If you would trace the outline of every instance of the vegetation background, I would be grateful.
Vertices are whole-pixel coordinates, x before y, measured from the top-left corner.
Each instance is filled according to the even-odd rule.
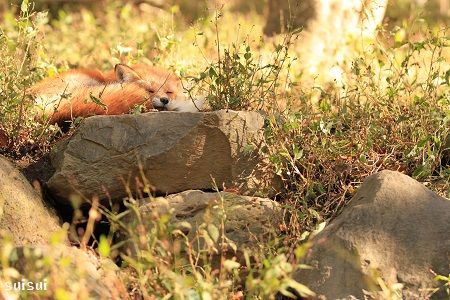
[[[211,266],[201,267],[164,260],[174,248],[166,246],[173,232],[162,219],[159,232],[145,233],[155,246],[137,261],[121,257],[124,262],[123,288],[133,295],[158,298],[170,295],[177,299],[240,299],[245,291],[245,297],[259,299],[273,298],[278,292],[288,295],[290,287],[301,293],[308,293],[307,289],[293,282],[289,276],[298,266],[295,262],[304,252],[302,244],[312,232],[337,215],[366,176],[383,169],[398,170],[422,182],[440,195],[450,198],[450,59],[448,26],[450,17],[439,12],[439,1],[390,1],[385,19],[375,38],[362,41],[351,37],[344,37],[342,42],[344,53],[323,57],[305,56],[300,32],[287,32],[271,38],[263,36],[263,28],[267,18],[267,4],[265,0],[213,2],[175,0],[154,1],[0,1],[0,153],[24,164],[34,162],[47,153],[60,133],[59,129],[40,118],[34,103],[26,97],[25,90],[41,79],[74,67],[85,67],[109,70],[117,63],[132,64],[139,61],[162,66],[175,71],[193,92],[207,94],[210,109],[260,110],[266,117],[266,144],[260,150],[270,157],[270,167],[282,177],[286,189],[277,199],[291,212],[285,236],[279,237],[270,245],[261,245],[256,264],[247,264],[244,279],[237,271],[238,267],[230,263],[222,273],[216,274]],[[39,297],[72,299],[78,291],[63,281]],[[94,242],[103,256],[116,259],[118,254],[110,232]],[[113,212],[102,211],[112,222],[121,226]],[[2,242],[0,248],[6,256],[10,254],[7,242]],[[305,67],[312,61],[318,61],[313,71]],[[206,254],[215,251],[208,247]],[[0,273],[5,278],[5,267]]]

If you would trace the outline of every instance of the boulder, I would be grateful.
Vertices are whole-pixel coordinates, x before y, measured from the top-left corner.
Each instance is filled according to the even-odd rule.
[[[85,251],[75,247],[71,247],[59,244],[60,245],[29,247],[31,246],[17,247],[8,247],[11,245],[0,245],[4,259],[8,261],[9,271],[0,280],[0,286],[4,287],[0,292],[0,298],[14,299],[23,297],[37,299],[50,299],[61,298],[63,294],[65,299],[129,299],[124,286],[120,279],[120,270],[111,260],[104,258],[99,258],[91,251]],[[26,291],[20,292],[12,289],[13,284],[22,280],[36,287],[43,287],[40,292]]]
[[[140,216],[130,215],[123,222],[131,227],[130,232],[139,232],[134,229],[139,225],[138,220],[143,220],[144,226],[148,229],[153,227],[164,215],[169,216],[169,224],[179,229],[192,241],[197,237],[199,228],[207,228],[213,241],[215,235],[210,230],[220,232],[222,220],[224,225],[223,230],[226,240],[235,245],[237,249],[226,248],[232,255],[242,253],[242,249],[248,249],[251,253],[280,234],[280,226],[283,222],[283,210],[277,202],[266,198],[243,196],[227,192],[221,192],[209,193],[197,190],[189,190],[162,198],[144,199],[138,210]],[[218,250],[221,239],[218,235],[215,242]],[[129,256],[135,252],[127,246]],[[204,246],[203,241],[199,241],[199,244],[200,248]],[[122,236],[121,241],[129,238]],[[138,241],[132,243],[137,246]]]
[[[191,189],[214,189],[213,179],[219,188],[232,187],[248,194],[272,194],[278,188],[276,178],[269,173],[263,172],[261,165],[264,160],[259,154],[258,148],[263,139],[263,117],[255,112],[222,111],[200,113],[160,112],[135,115],[101,116],[90,117],[85,120],[72,137],[57,145],[52,154],[52,163],[56,171],[46,184],[52,194],[63,201],[67,201],[71,194],[78,193],[88,198],[95,195],[101,198],[121,199],[127,195],[126,185],[132,190],[137,186],[136,182],[147,180],[157,194],[169,194]]]
[[[356,297],[360,300],[364,298],[363,290],[378,293],[380,280],[389,288],[398,288],[398,282],[404,286],[401,292],[404,299],[427,299],[433,289],[443,285],[433,279],[435,274],[448,275],[450,268],[450,201],[437,195],[412,178],[397,172],[383,171],[367,178],[344,211],[321,232],[313,238],[311,247],[303,262],[313,267],[313,270],[300,270],[294,278],[329,299]],[[433,295],[434,299],[445,299],[445,292],[442,288]]]
[[[53,209],[45,205],[40,194],[35,190],[21,173],[5,158],[0,155],[0,231],[13,239],[15,245],[19,246],[26,245],[36,245],[48,243],[52,235],[57,232],[62,230],[59,219]]]

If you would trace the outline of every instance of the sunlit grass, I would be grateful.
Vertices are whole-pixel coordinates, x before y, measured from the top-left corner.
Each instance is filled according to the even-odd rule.
[[[231,261],[225,276],[217,280],[211,265],[201,266],[188,261],[182,266],[160,256],[173,256],[174,233],[164,218],[159,219],[161,231],[138,233],[131,238],[138,240],[144,235],[157,245],[138,259],[128,261],[129,285],[139,295],[171,293],[175,295],[201,295],[229,298],[245,291],[254,298],[273,296],[275,292],[286,288],[287,274],[293,271],[287,263],[295,260],[294,249],[318,225],[335,217],[345,205],[365,177],[382,169],[399,170],[423,182],[440,194],[449,197],[450,183],[449,151],[450,121],[450,56],[448,30],[440,23],[428,24],[419,18],[409,18],[395,26],[386,24],[375,38],[363,40],[350,36],[333,45],[323,42],[307,50],[304,33],[267,38],[261,36],[264,18],[256,13],[232,13],[227,7],[189,25],[184,22],[177,6],[165,11],[142,5],[138,7],[109,0],[108,5],[98,10],[60,11],[57,18],[50,19],[45,13],[29,13],[30,6],[12,7],[4,13],[1,25],[0,46],[0,93],[0,128],[11,137],[10,145],[2,150],[3,154],[16,158],[26,155],[36,158],[47,152],[57,130],[35,117],[32,101],[23,96],[26,88],[43,78],[74,67],[87,67],[110,71],[116,63],[148,62],[172,69],[209,97],[211,108],[258,109],[266,116],[266,144],[260,150],[269,157],[271,169],[282,177],[286,188],[279,201],[290,210],[289,230],[277,248],[266,249],[258,258],[263,264],[243,280]],[[100,241],[100,252],[111,257],[118,254],[110,236]],[[328,49],[333,56],[320,57],[314,49]],[[104,211],[112,221],[118,222],[115,215]],[[163,269],[167,272],[165,277],[158,272]],[[147,274],[145,269],[152,269],[155,273]],[[278,279],[279,285],[269,286]],[[267,82],[256,80],[264,77]],[[245,266],[251,271],[252,264]]]

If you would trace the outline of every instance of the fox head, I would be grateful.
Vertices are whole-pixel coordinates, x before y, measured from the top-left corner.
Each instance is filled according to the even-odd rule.
[[[132,82],[137,84],[148,92],[150,101],[152,108],[162,111],[198,111],[201,107],[203,103],[202,99],[191,101],[183,94],[183,88],[180,80],[175,74],[171,73],[166,70],[155,67],[142,64],[135,65],[132,67],[122,64],[117,64],[115,67],[115,77],[118,82],[128,83]]]

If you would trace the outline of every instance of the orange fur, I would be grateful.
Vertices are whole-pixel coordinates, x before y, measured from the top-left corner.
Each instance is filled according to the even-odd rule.
[[[26,91],[31,95],[49,95],[58,93],[71,92],[71,86],[78,87],[95,85],[100,84],[106,82],[105,78],[101,71],[97,70],[81,69],[73,69],[54,77],[47,78],[36,84]]]
[[[140,64],[130,67],[118,64],[114,70],[104,74],[98,70],[82,69],[71,70],[53,78],[47,78],[29,89],[28,93],[37,99],[51,101],[52,105],[43,109],[45,113],[51,115],[50,122],[60,124],[79,116],[84,117],[102,114],[115,115],[129,113],[132,108],[137,105],[142,105],[148,110],[154,109],[163,110],[195,111],[190,107],[179,103],[187,100],[182,94],[183,90],[180,79],[166,70],[151,66]],[[98,98],[103,105],[97,105],[93,100]],[[54,99],[58,99],[59,103],[55,104]],[[64,93],[66,96],[61,97]]]
[[[63,102],[53,114],[50,119],[51,124],[57,123],[60,124],[64,122],[80,116],[85,117],[96,115],[104,115],[102,114],[115,115],[129,113],[131,109],[134,105],[144,104],[150,98],[150,94],[145,90],[141,88],[138,84],[132,83],[123,84],[115,83],[116,84],[100,85],[87,89],[81,89],[73,93],[70,98],[70,101]],[[99,105],[91,100],[91,96],[98,98],[105,106]]]

